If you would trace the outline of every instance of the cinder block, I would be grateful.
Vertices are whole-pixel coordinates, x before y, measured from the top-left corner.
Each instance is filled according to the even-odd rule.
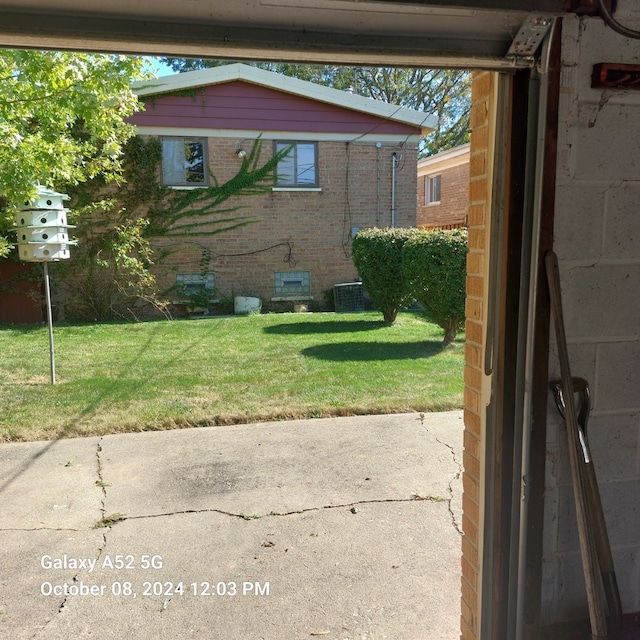
[[[636,478],[640,475],[637,466],[638,451],[640,436],[640,415],[636,413],[628,415],[598,415],[589,419],[587,433],[597,475],[599,481],[630,479]]]
[[[636,259],[640,257],[640,227],[637,223],[637,217],[640,210],[640,185],[635,184],[624,184],[619,188],[607,190],[605,202],[605,220],[603,245],[603,253],[605,257],[614,258],[625,258]]]
[[[561,264],[561,281],[566,331],[568,340],[573,341],[584,339],[595,340],[606,340],[627,338],[639,335],[640,328],[637,321],[640,316],[640,266],[636,264],[624,265],[611,264],[569,267]]]
[[[588,619],[588,606],[586,594],[584,574],[579,549],[578,537],[576,533],[575,544],[575,553],[561,555],[558,576],[555,622]]]
[[[601,411],[618,411],[625,410],[632,412],[640,410],[640,368],[638,364],[640,360],[640,342],[634,342],[611,343],[599,345],[597,358],[598,368],[598,377],[596,382],[594,402],[594,409]],[[638,318],[637,313],[634,320]]]
[[[558,566],[555,557],[550,560],[543,560],[542,567],[541,609],[541,617],[545,625],[551,624],[556,621],[555,616],[557,612],[556,604],[557,598]]]
[[[554,249],[560,260],[566,260],[599,259],[602,253],[602,236],[605,195],[605,187],[582,183],[559,184],[556,191],[554,242]]]
[[[613,558],[617,581],[621,598],[623,611],[626,612],[636,612],[640,610],[640,551],[636,548],[628,548],[613,550]]]
[[[611,544],[612,547],[633,546],[638,548],[638,531],[640,531],[640,506],[638,499],[640,492],[640,478],[634,480],[626,481],[600,483],[600,491]]]
[[[638,179],[640,168],[640,130],[637,126],[639,106],[607,103],[601,106],[597,103],[581,103],[576,128],[573,151],[575,159],[575,176],[576,180],[607,181],[615,182],[627,180],[633,181]]]

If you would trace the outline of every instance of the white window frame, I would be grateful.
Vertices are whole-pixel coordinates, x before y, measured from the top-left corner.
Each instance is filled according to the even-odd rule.
[[[425,204],[429,205],[434,204],[440,204],[441,200],[441,174],[434,174],[436,175],[427,176],[425,180]]]
[[[274,154],[290,145],[294,145],[290,152],[284,159],[279,162],[276,171],[275,189],[296,189],[309,190],[318,189],[319,185],[318,156],[318,143],[314,141],[284,141],[278,140],[274,142]],[[302,148],[308,148],[309,146],[313,152],[313,161],[310,165],[306,160],[300,159]],[[313,171],[313,181],[306,181],[303,174],[312,169]]]
[[[301,296],[308,296],[311,290],[310,271],[305,270],[299,271],[278,271],[274,272],[274,295],[287,297],[288,296],[296,297]]]
[[[162,150],[162,185],[181,188],[201,188],[209,186],[207,138],[191,137],[168,136],[161,138]],[[189,180],[189,161],[186,148],[187,144],[198,144],[202,146],[202,180]]]

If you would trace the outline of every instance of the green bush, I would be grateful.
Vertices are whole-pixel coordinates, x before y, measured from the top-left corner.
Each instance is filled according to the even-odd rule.
[[[417,233],[416,229],[397,228],[387,229],[363,229],[353,238],[352,253],[353,260],[363,284],[377,309],[382,312],[385,321],[391,323],[395,321],[398,311],[414,301],[403,271],[402,262],[402,252],[404,244]]]
[[[467,233],[465,229],[419,231],[407,240],[403,248],[403,268],[406,281],[415,298],[423,307],[432,320],[444,329],[444,344],[454,341],[457,332],[463,328],[465,315],[466,256],[468,252]]]

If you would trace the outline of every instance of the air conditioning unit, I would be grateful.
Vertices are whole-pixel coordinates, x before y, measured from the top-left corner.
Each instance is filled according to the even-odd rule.
[[[362,312],[365,310],[364,305],[364,295],[363,284],[360,282],[353,282],[334,285],[333,289],[334,295],[334,304],[336,312]]]

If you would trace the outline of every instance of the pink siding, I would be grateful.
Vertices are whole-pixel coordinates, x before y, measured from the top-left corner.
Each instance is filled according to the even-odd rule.
[[[201,128],[292,132],[335,133],[349,133],[360,134],[367,133],[411,135],[420,133],[420,128],[386,120],[382,118],[240,81],[235,81],[203,88],[201,92],[191,96],[153,96],[146,104],[146,111],[134,115],[129,121],[138,126]]]

